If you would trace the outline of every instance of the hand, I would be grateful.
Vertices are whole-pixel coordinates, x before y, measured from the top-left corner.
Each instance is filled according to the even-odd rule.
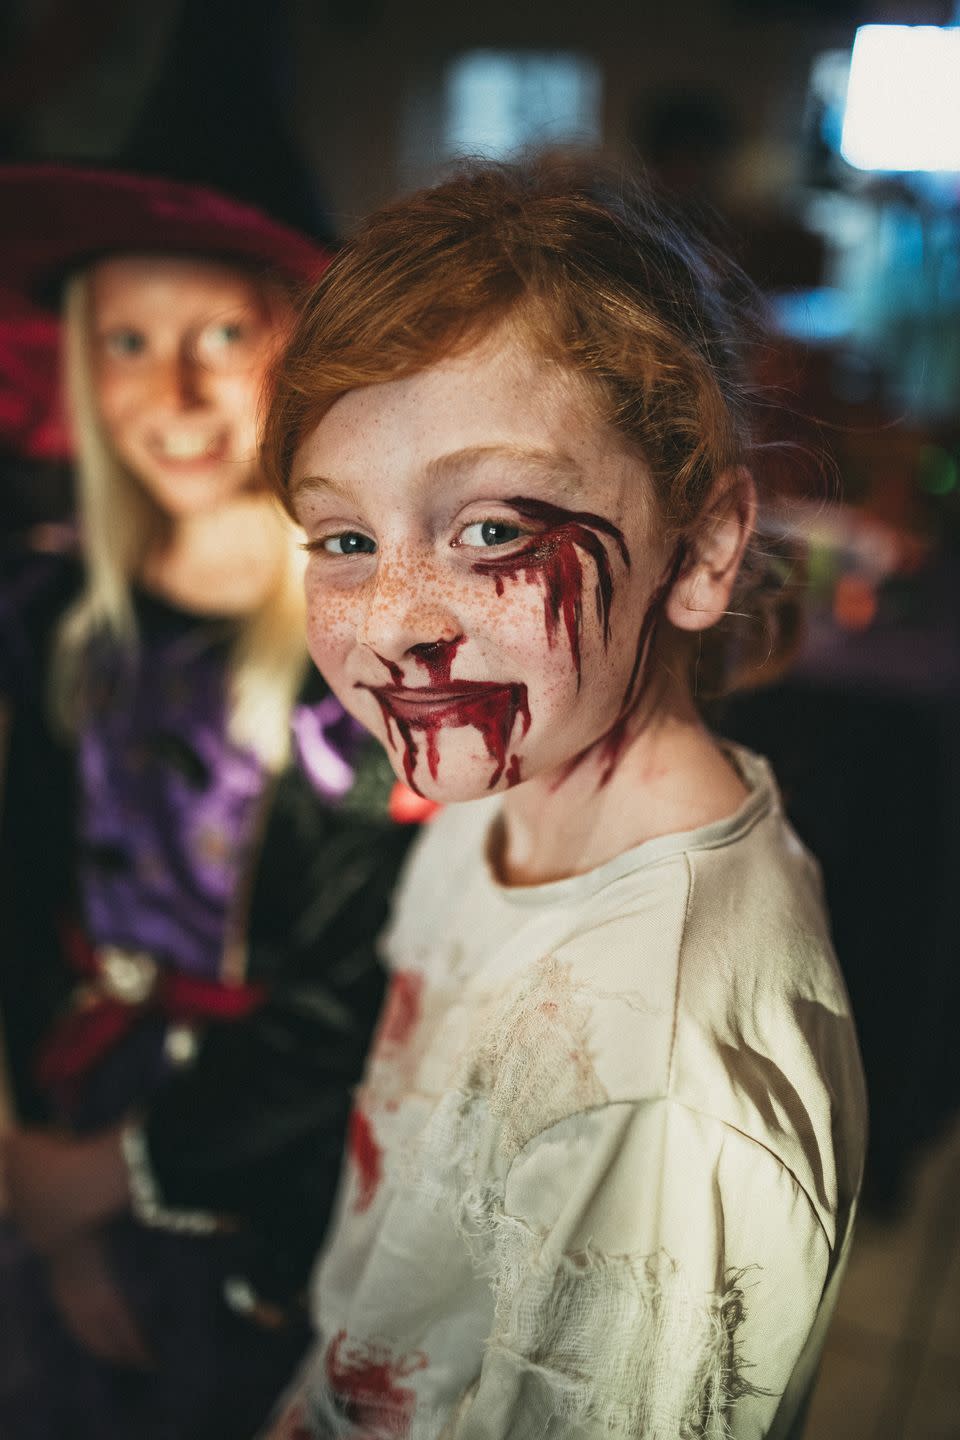
[[[3,1138],[0,1164],[5,1180],[9,1215],[28,1244],[39,1253],[47,1254],[60,1247],[74,1232],[104,1220],[124,1209],[128,1202],[127,1177],[117,1130],[105,1131],[90,1138],[76,1138],[37,1129],[15,1129]]]
[[[141,1369],[152,1368],[152,1359],[139,1326],[110,1273],[100,1234],[93,1229],[77,1233],[47,1258],[47,1271],[51,1296],[64,1327],[79,1345],[97,1358],[117,1365]]]

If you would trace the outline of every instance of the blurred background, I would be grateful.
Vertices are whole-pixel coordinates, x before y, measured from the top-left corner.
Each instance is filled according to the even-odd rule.
[[[786,676],[721,708],[718,726],[771,756],[796,825],[823,865],[838,951],[857,1015],[871,1098],[872,1128],[863,1222],[810,1420],[808,1440],[942,1440],[960,1436],[960,1077],[956,1038],[960,1005],[960,34],[958,5],[848,0],[673,0],[672,5],[578,0],[447,0],[6,0],[0,12],[0,161],[52,158],[110,162],[149,149],[177,173],[228,181],[231,155],[287,187],[305,198],[301,224],[331,238],[344,235],[372,205],[434,176],[458,152],[506,155],[523,146],[572,142],[598,145],[627,166],[643,165],[736,254],[764,293],[772,332],[756,368],[805,459],[767,526],[807,542],[809,621],[800,656]],[[9,297],[0,304],[0,525],[42,537],[71,522],[68,444],[49,390],[55,332]]]

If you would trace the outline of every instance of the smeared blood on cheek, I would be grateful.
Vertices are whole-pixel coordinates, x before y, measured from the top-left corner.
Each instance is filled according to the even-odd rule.
[[[627,739],[629,725],[646,695],[652,675],[650,661],[659,624],[669,594],[682,572],[687,558],[687,544],[680,540],[659,583],[650,598],[640,628],[631,672],[616,720],[604,735],[573,757],[564,769],[559,783],[568,778],[588,755],[598,754],[601,761],[600,787],[606,785],[618,763]]]
[[[351,1116],[349,1127],[348,1150],[357,1174],[357,1192],[353,1207],[356,1213],[363,1213],[371,1206],[382,1178],[382,1151],[375,1138],[369,1118],[359,1109],[355,1109]]]
[[[604,645],[609,642],[609,618],[614,589],[609,557],[602,536],[614,542],[627,569],[631,561],[622,532],[609,521],[593,513],[571,511],[545,502],[515,497],[506,502],[521,518],[546,527],[520,549],[501,556],[495,554],[474,563],[475,572],[494,576],[498,596],[503,594],[506,579],[543,586],[545,626],[549,645],[553,647],[562,622],[580,686],[581,676],[580,640],[582,624],[583,569],[579,551],[593,559],[596,571],[595,600],[597,617],[603,629]]]
[[[356,1425],[376,1427],[377,1433],[400,1437],[408,1435],[416,1408],[416,1394],[410,1387],[398,1383],[427,1366],[428,1360],[424,1352],[418,1350],[396,1358],[386,1344],[375,1342],[349,1342],[346,1330],[341,1330],[326,1349],[325,1364],[327,1382],[337,1399],[346,1419]]]

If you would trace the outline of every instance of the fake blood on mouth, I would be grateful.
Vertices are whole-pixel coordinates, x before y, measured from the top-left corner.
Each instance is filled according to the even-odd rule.
[[[400,686],[369,687],[379,703],[390,739],[395,726],[404,745],[404,774],[412,790],[421,793],[415,782],[415,771],[420,752],[416,732],[425,735],[428,770],[434,780],[438,777],[439,757],[438,738],[441,728],[471,726],[480,732],[494,769],[488,784],[490,790],[498,783],[507,765],[507,747],[519,716],[523,736],[531,726],[526,684],[521,683],[500,684],[453,681],[448,698],[440,694],[434,702],[409,704],[400,694],[393,694]]]
[[[590,512],[571,511],[545,502],[515,497],[506,502],[522,518],[546,527],[521,548],[502,556],[493,555],[476,562],[473,567],[477,573],[494,575],[498,596],[503,594],[506,579],[543,586],[545,622],[549,646],[553,646],[562,621],[580,686],[581,673],[580,636],[582,621],[583,569],[579,552],[589,555],[596,568],[595,600],[597,617],[602,626],[605,646],[609,640],[609,618],[613,592],[613,581],[604,536],[614,542],[626,567],[630,568],[630,558],[622,532],[608,520]]]
[[[366,686],[378,700],[390,740],[395,726],[404,745],[404,772],[408,785],[418,795],[422,794],[415,782],[415,770],[420,751],[414,731],[426,735],[428,769],[433,779],[437,779],[439,763],[438,734],[444,726],[472,726],[478,729],[495,768],[487,787],[491,789],[498,783],[507,765],[507,748],[519,715],[524,736],[531,725],[526,685],[451,680],[452,663],[466,636],[461,635],[451,639],[415,645],[411,651],[416,662],[427,669],[431,685],[441,692],[449,688],[449,697],[439,695],[434,703],[406,704],[390,692],[403,690],[401,665],[376,655],[387,670],[392,684],[381,687]],[[519,781],[519,762],[515,755],[511,758],[507,781],[512,785]]]

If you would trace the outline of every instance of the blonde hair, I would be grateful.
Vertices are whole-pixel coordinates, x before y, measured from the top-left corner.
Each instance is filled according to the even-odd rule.
[[[102,638],[135,663],[139,641],[131,587],[151,545],[164,532],[165,515],[113,451],[99,418],[90,357],[90,285],[84,274],[69,282],[65,306],[65,379],[76,450],[77,498],[85,552],[85,585],[79,597],[62,619],[55,648],[51,678],[53,714],[66,729],[75,730],[83,712],[91,643]],[[302,682],[306,662],[302,556],[292,527],[277,508],[277,522],[284,536],[284,557],[275,582],[265,601],[239,622],[228,665],[228,735],[235,743],[253,749],[269,769],[280,769],[289,755],[289,715]]]

